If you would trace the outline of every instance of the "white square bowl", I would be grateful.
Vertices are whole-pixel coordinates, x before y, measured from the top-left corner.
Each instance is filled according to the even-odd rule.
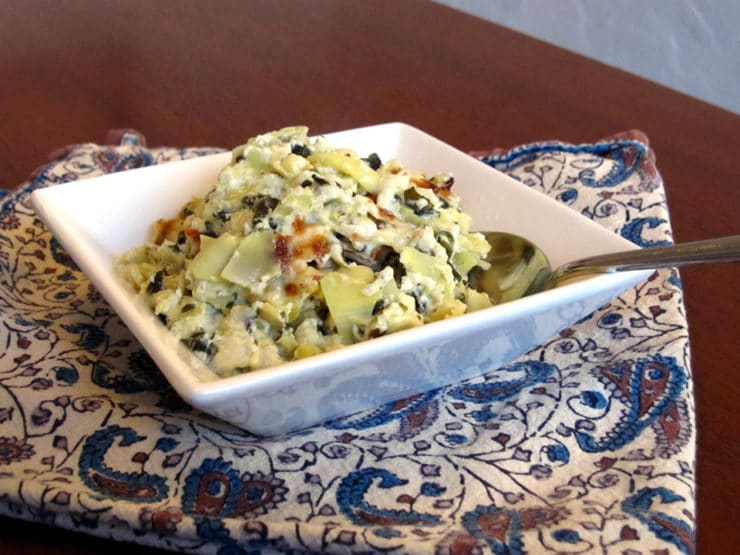
[[[389,335],[309,358],[224,379],[216,376],[165,329],[133,291],[113,272],[115,258],[123,252],[148,240],[153,221],[171,217],[193,196],[203,196],[213,185],[219,170],[231,160],[229,152],[128,171],[33,191],[32,202],[38,214],[145,348],[179,395],[192,406],[261,436],[284,433],[361,411],[492,371],[523,354],[647,277],[650,271],[628,272],[599,276],[491,308]],[[402,123],[390,123],[326,135],[335,146],[352,148],[362,156],[376,151],[384,161],[395,156],[408,168],[429,173],[450,172],[455,176],[455,190],[461,197],[463,210],[472,215],[474,229],[506,231],[526,236],[542,247],[554,266],[572,259],[612,251],[632,249],[636,246],[552,199],[527,187],[422,131]]]

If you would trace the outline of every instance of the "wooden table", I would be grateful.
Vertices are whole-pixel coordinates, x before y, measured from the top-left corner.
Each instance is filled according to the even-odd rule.
[[[18,186],[54,149],[70,143],[102,141],[110,128],[133,127],[146,134],[149,145],[234,147],[252,134],[288,124],[307,123],[315,133],[390,121],[406,121],[466,150],[511,146],[536,140],[592,141],[621,130],[640,128],[650,137],[665,183],[676,239],[682,241],[739,233],[740,185],[740,117],[652,83],[462,13],[422,0],[345,1],[339,0],[201,2],[196,0],[150,2],[79,0],[3,0],[0,9],[0,187]],[[740,511],[740,428],[734,404],[740,399],[739,270],[738,264],[682,270],[691,338],[698,432],[698,549],[707,554],[738,552],[740,530],[734,518]],[[129,553],[132,547],[0,518],[3,553]]]

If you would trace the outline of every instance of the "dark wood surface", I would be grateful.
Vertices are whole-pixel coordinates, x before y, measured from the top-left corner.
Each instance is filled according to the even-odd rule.
[[[316,133],[390,121],[404,121],[423,129],[464,150],[513,146],[525,142],[552,139],[584,143],[633,127],[648,134],[664,179],[676,239],[682,241],[740,233],[740,117],[655,84],[475,18],[426,1],[362,1],[324,0],[204,2],[194,0],[148,2],[79,0],[71,1],[1,0],[0,9],[0,188],[16,187],[57,148],[74,142],[101,142],[110,128],[131,127],[145,133],[149,145],[233,147],[253,134],[289,124],[306,123]],[[698,552],[710,554],[734,553],[740,549],[740,528],[734,518],[740,511],[740,427],[735,404],[740,401],[739,264],[682,270],[690,331],[698,433]],[[8,519],[0,519],[0,551],[7,554],[130,552],[132,547]],[[719,51],[733,68],[730,51]]]

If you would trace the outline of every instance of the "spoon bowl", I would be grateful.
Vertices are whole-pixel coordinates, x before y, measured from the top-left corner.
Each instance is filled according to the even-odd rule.
[[[574,260],[553,270],[543,251],[534,243],[523,237],[507,232],[481,232],[492,247],[486,257],[491,266],[485,270],[478,268],[471,273],[471,285],[479,291],[487,293],[493,304],[498,304],[554,288],[566,282],[592,275],[624,271],[676,267],[693,264],[740,261],[740,235],[731,236],[659,247],[652,247],[605,254]]]

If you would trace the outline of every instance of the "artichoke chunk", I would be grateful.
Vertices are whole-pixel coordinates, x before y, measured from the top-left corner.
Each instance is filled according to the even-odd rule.
[[[308,160],[316,166],[326,166],[335,170],[340,173],[354,178],[363,189],[371,193],[378,193],[378,173],[349,149],[338,149],[333,151],[321,152],[317,152],[309,156]]]
[[[374,306],[382,294],[381,290],[368,291],[368,287],[374,280],[374,275],[372,270],[366,266],[352,265],[327,274],[320,280],[320,286],[330,312],[343,343],[349,344],[354,342],[353,326],[357,325],[365,326],[371,319]]]
[[[489,265],[486,260],[486,256],[490,249],[490,246],[483,235],[479,233],[472,233],[468,234],[461,234],[458,238],[458,250],[451,256],[451,261],[458,275],[465,279],[474,267],[480,267],[486,270]]]
[[[386,334],[408,329],[419,326],[423,324],[423,317],[417,312],[414,298],[409,295],[399,291],[395,282],[390,280],[384,287],[381,297],[390,301],[374,318],[372,324],[376,330]]]
[[[272,166],[276,173],[285,178],[295,178],[300,172],[304,170],[309,166],[309,162],[304,158],[298,155],[292,153],[273,162]]]
[[[241,239],[221,272],[221,276],[229,281],[245,287],[267,276],[271,276],[280,272],[280,266],[274,251],[272,231],[257,231]]]
[[[460,276],[464,278],[468,275],[471,269],[481,264],[481,260],[480,256],[468,250],[461,250],[454,254],[451,259],[455,269]]]
[[[446,260],[419,251],[410,247],[406,247],[401,251],[400,260],[407,271],[407,276],[403,278],[402,289],[416,298],[418,311],[423,315],[426,321],[436,321],[452,316],[462,314],[466,311],[466,304],[455,297],[455,287],[452,269]]]
[[[214,238],[204,235],[200,237],[200,250],[191,263],[190,269],[193,276],[197,279],[214,281],[218,280],[222,270],[232,256],[237,245],[238,237],[225,233],[216,238]]]
[[[466,292],[466,296],[465,303],[467,308],[467,312],[472,312],[491,307],[492,303],[490,297],[485,293],[479,292],[473,289],[468,289]]]
[[[400,261],[407,270],[408,274],[415,274],[421,278],[420,282],[435,283],[434,289],[428,287],[430,295],[441,288],[444,299],[453,295],[453,278],[450,266],[444,260],[422,252],[411,247],[405,247],[400,254]]]

